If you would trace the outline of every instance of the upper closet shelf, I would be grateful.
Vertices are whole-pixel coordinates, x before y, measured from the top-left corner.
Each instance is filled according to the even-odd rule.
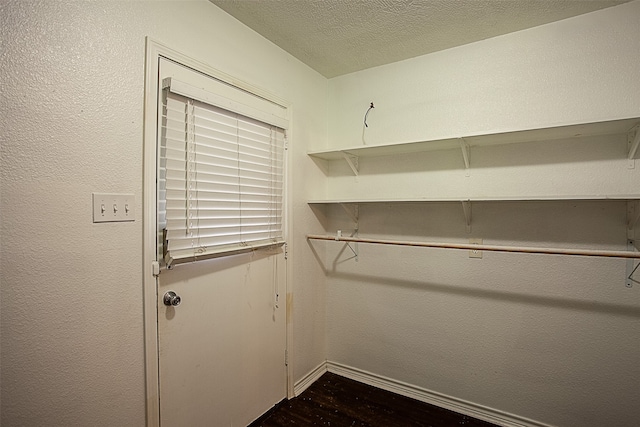
[[[580,137],[627,134],[633,131],[640,122],[640,117],[625,119],[528,130],[477,135],[461,136],[460,137],[411,142],[382,144],[378,145],[360,145],[339,149],[312,151],[308,152],[308,156],[329,160],[344,159],[346,155],[360,157],[369,157],[405,154],[428,151],[452,149],[460,149],[461,143],[467,146],[477,146],[557,140]],[[629,151],[629,158],[635,158],[638,152],[638,142],[640,138],[640,131],[637,132]]]
[[[589,201],[608,200],[631,201],[640,200],[640,194],[619,194],[617,195],[565,195],[543,196],[515,196],[493,197],[479,197],[465,198],[461,197],[443,198],[429,198],[425,197],[405,198],[377,199],[364,199],[360,198],[348,199],[316,199],[307,201],[308,204],[362,204],[385,203],[397,203],[444,202],[506,202],[529,201],[565,201],[569,200],[580,201]]]

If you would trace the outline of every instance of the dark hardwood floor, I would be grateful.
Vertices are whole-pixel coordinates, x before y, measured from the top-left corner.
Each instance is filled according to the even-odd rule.
[[[480,427],[496,427],[493,424],[422,402],[373,387],[330,373],[326,373],[299,396],[291,400],[284,400],[267,413],[251,424],[250,427],[319,426],[348,426],[393,427],[414,426],[447,427],[451,426]]]

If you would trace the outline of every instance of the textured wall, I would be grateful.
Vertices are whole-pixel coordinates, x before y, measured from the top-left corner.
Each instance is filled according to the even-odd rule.
[[[483,259],[470,259],[467,252],[359,244],[359,261],[347,260],[352,254],[340,244],[327,243],[329,252],[325,264],[329,276],[327,322],[329,360],[497,410],[557,426],[576,427],[611,425],[630,426],[639,415],[637,390],[640,374],[637,364],[640,309],[637,301],[638,287],[625,288],[626,261],[622,260],[483,252]],[[391,205],[367,205],[360,208],[360,236],[421,241],[465,242],[469,237],[484,238],[484,244],[592,248],[624,250],[626,202],[573,202],[507,202],[473,203],[472,233],[467,235],[461,207],[458,203]],[[350,221],[338,206],[331,213],[330,229],[350,230]]]
[[[306,245],[303,235],[317,220],[308,215],[303,193],[316,172],[306,166],[311,162],[304,153],[311,139],[324,139],[326,80],[207,2],[123,2],[3,1],[0,7],[0,73],[2,77],[2,102],[0,106],[2,165],[1,245],[2,327],[1,369],[2,425],[143,425],[145,415],[142,292],[142,136],[145,36],[149,36],[169,46],[292,102],[295,116],[291,151],[294,181],[292,190],[294,211],[298,218],[291,246]],[[302,376],[325,359],[323,279],[311,254],[297,258],[301,268],[293,274],[298,286],[294,310],[299,320],[295,332],[296,376]],[[135,193],[136,222],[115,224],[92,224],[91,192]]]
[[[552,126],[637,116],[640,105],[640,98],[633,96],[638,74],[637,59],[630,53],[640,50],[640,40],[637,35],[638,1],[605,10],[432,54],[335,78],[330,80],[330,133],[328,141],[331,147],[352,146],[362,143],[362,119],[370,102],[374,100],[376,108],[369,114],[369,125],[365,137],[368,144],[415,141]]]
[[[639,287],[624,287],[626,261],[528,255],[485,253],[483,260],[469,259],[467,252],[360,245],[359,262],[345,260],[352,254],[339,243],[313,243],[328,250],[324,265],[328,272],[328,360],[540,422],[565,427],[632,426],[640,416],[638,356],[640,329]],[[371,145],[640,116],[640,69],[632,52],[640,52],[639,1],[592,14],[329,80],[329,146],[355,146],[362,142],[362,118],[370,101],[377,107],[369,114],[365,140]],[[627,169],[625,136],[607,141],[595,139],[472,148],[470,177],[465,176],[460,150],[360,160],[360,176],[354,177],[344,163],[331,164],[326,192],[316,197],[496,197],[543,196],[554,197],[627,193],[639,195],[640,179],[637,169]],[[479,237],[489,244],[626,249],[626,201],[498,202],[473,203],[472,233],[467,234],[460,203],[361,205],[359,229],[361,236],[412,240],[460,242]],[[327,232],[351,229],[352,223],[340,207],[326,208]]]

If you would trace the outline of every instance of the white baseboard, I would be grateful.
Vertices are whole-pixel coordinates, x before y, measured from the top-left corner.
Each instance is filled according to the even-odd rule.
[[[508,413],[476,404],[402,382],[337,363],[327,361],[324,370],[321,365],[299,382],[304,382],[305,388],[318,378],[326,371],[385,390],[431,404],[479,419],[484,420],[503,427],[554,427],[549,425]],[[312,376],[315,380],[311,381]]]
[[[327,372],[327,362],[325,361],[319,365],[301,379],[294,384],[294,395],[297,396],[303,392],[312,384],[322,376],[323,374]]]

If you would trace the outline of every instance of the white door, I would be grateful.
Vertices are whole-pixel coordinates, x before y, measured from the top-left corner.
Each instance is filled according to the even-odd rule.
[[[262,251],[178,266],[174,269],[162,272],[158,281],[158,313],[160,388],[160,418],[162,427],[193,426],[245,426],[286,396],[285,347],[285,310],[276,299],[276,295],[285,295],[285,262],[282,250],[275,252]],[[177,307],[163,305],[163,294],[173,290],[182,300]]]
[[[192,426],[245,426],[285,397],[287,389],[285,358],[286,342],[286,308],[282,296],[286,295],[286,263],[282,246],[179,265],[170,270],[164,269],[157,279],[158,352],[160,423],[163,427]],[[219,89],[226,98],[233,97],[235,89],[175,63],[161,58],[159,62],[159,85],[167,77],[179,78],[183,81],[195,81],[194,85],[200,88],[207,86],[213,94]],[[180,298],[180,305],[165,305],[164,297],[170,291]],[[246,91],[240,94],[247,97]]]

